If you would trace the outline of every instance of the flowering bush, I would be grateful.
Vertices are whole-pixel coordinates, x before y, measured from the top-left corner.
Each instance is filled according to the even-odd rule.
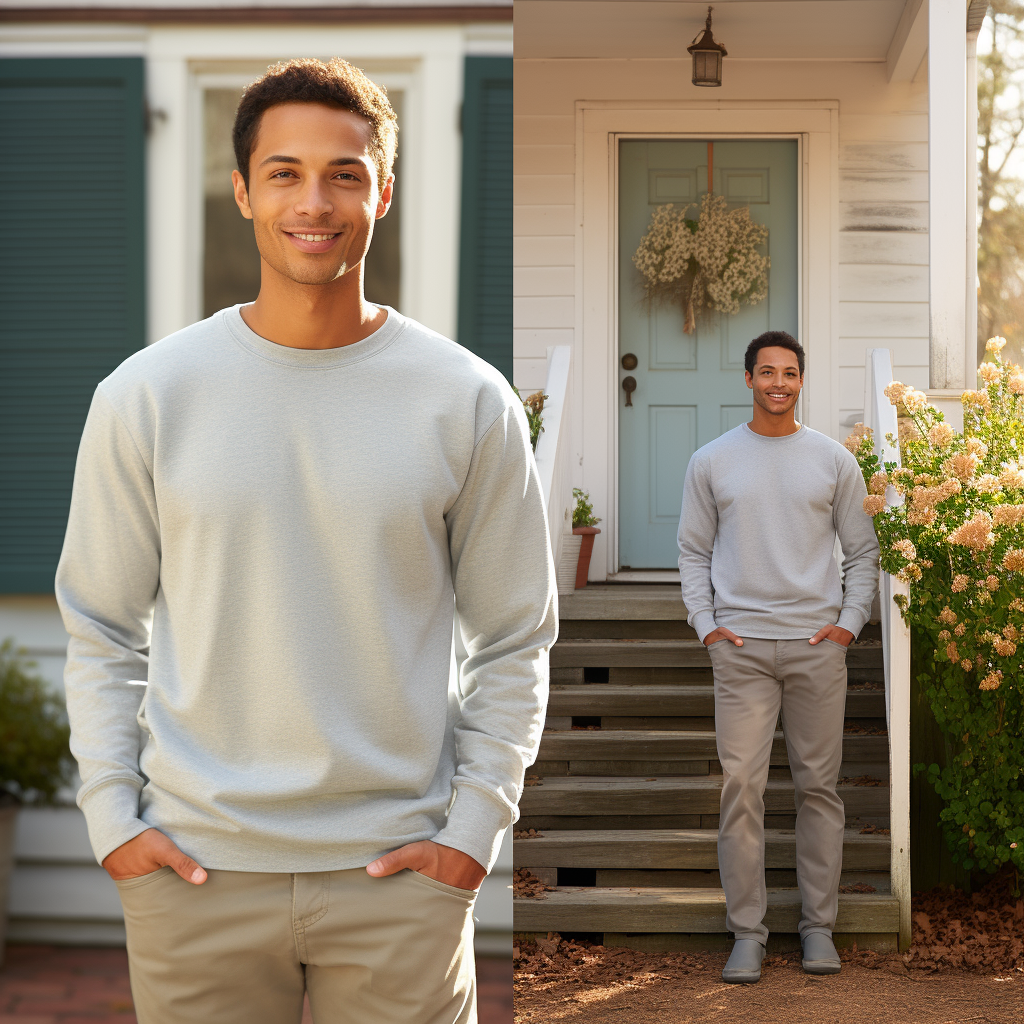
[[[986,346],[991,358],[979,367],[980,390],[963,392],[964,433],[954,430],[921,392],[892,381],[885,395],[908,416],[899,438],[902,465],[880,464],[870,432],[859,425],[845,443],[858,458],[869,489],[863,508],[873,519],[880,545],[882,568],[910,584],[910,598],[900,606],[929,671],[920,678],[935,716],[953,752],[946,767],[928,766],[927,777],[943,800],[942,825],[953,856],[963,867],[993,871],[1006,862],[1024,869],[1024,547],[1024,369],[1001,360],[1004,339],[994,338]]]
[[[768,228],[751,221],[748,208],[729,209],[725,197],[707,193],[701,201],[698,220],[685,217],[695,204],[680,206],[671,203],[657,208],[632,260],[644,279],[646,296],[650,300],[665,297],[682,301],[686,312],[685,331],[692,334],[695,326],[695,310],[705,309],[726,314],[737,314],[741,303],[757,304],[767,296],[770,259],[757,250],[767,240]]]

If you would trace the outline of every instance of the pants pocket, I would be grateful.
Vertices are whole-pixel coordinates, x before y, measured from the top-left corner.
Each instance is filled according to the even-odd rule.
[[[474,901],[479,891],[459,888],[440,881],[412,869],[405,869],[407,873],[414,881],[439,891],[469,901]]]
[[[114,881],[119,890],[124,890],[137,888],[151,883],[159,879],[175,873],[170,866],[164,866],[153,871],[143,875]]]

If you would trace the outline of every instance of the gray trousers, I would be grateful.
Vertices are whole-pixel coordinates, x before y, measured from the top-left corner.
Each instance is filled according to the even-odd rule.
[[[828,639],[811,646],[806,639],[780,641],[745,637],[742,648],[725,639],[708,647],[714,671],[715,719],[718,753],[724,772],[717,856],[727,908],[727,928],[738,938],[752,938],[764,944],[769,933],[763,922],[767,906],[765,875],[764,799],[773,739],[780,710],[795,790],[796,814],[796,873],[802,901],[801,938],[814,931],[831,935],[836,920],[845,822],[844,804],[835,791],[841,762],[846,695],[846,648]]]

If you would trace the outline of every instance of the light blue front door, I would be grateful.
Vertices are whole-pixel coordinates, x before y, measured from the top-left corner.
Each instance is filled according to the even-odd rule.
[[[765,330],[784,330],[797,335],[797,144],[795,140],[714,141],[713,149],[713,187],[733,205],[748,205],[753,221],[769,226],[767,249],[771,260],[768,297],[756,306],[743,305],[735,316],[721,315],[713,326],[699,323],[694,334],[685,334],[682,306],[661,302],[650,305],[643,299],[642,278],[631,261],[657,205],[696,203],[707,190],[708,141],[625,140],[620,143],[619,210],[619,359],[617,364],[619,416],[619,568],[673,568],[678,563],[676,540],[684,475],[693,451],[751,417],[751,398],[744,381],[743,358],[748,343]],[[628,375],[637,381],[629,404],[621,383]],[[623,358],[635,355],[635,369],[625,369]]]

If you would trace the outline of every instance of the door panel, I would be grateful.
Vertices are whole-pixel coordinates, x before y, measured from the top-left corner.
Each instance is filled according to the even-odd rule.
[[[797,333],[797,145],[795,140],[714,141],[714,189],[735,205],[749,206],[752,219],[769,227],[767,250],[771,258],[768,297],[756,306],[742,306],[738,315],[719,317],[716,323],[700,323],[693,334],[685,335],[682,305],[644,301],[641,278],[631,261],[656,205],[697,202],[707,189],[707,142],[694,140],[625,140],[620,143],[619,224],[619,358],[629,352],[637,357],[636,369],[619,368],[618,377],[633,376],[638,384],[627,408],[625,391],[619,388],[619,565],[635,568],[673,568],[677,562],[676,536],[684,475],[690,457],[696,449],[750,418],[750,395],[743,378],[743,357],[750,340],[770,328]]]

